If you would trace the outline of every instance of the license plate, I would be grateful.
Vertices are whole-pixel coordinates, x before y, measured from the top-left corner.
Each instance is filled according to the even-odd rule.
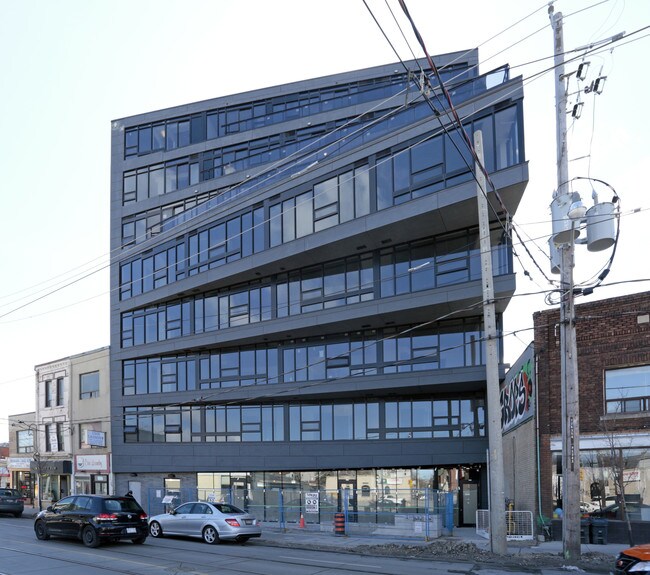
[[[250,525],[252,524],[252,520],[248,519],[246,519],[245,522],[246,525]]]
[[[137,533],[137,529],[133,527],[130,527],[126,529],[127,534],[128,533]]]

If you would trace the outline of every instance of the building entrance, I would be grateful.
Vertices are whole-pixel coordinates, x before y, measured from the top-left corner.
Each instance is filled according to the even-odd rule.
[[[459,513],[459,526],[476,526],[476,511],[478,510],[479,490],[479,482],[462,481],[460,482]]]

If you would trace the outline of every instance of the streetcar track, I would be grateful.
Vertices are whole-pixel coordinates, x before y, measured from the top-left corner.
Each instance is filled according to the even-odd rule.
[[[141,571],[134,571],[122,569],[118,569],[114,566],[108,567],[104,567],[96,562],[76,560],[69,558],[62,558],[57,556],[45,554],[41,552],[33,552],[27,551],[23,548],[18,548],[8,547],[4,545],[0,545],[0,550],[14,551],[23,555],[27,555],[57,561],[64,563],[68,563],[80,566],[91,567],[113,573],[118,573],[126,575],[141,575]]]
[[[381,568],[376,565],[355,565],[344,561],[338,562],[305,557],[281,556],[277,559],[267,557],[244,556],[237,554],[225,552],[223,544],[213,549],[204,547],[196,551],[189,551],[195,554],[207,554],[215,557],[232,559],[238,561],[261,561],[265,563],[288,564],[300,566],[305,566],[303,562],[308,561],[313,568],[320,564],[330,570],[363,573],[379,573]],[[115,561],[130,561],[136,563],[135,559],[145,559],[149,561],[146,565],[149,569],[158,568],[162,571],[172,573],[176,570],[191,574],[200,574],[202,569],[214,570],[215,564],[194,559],[179,561],[171,561],[166,565],[157,565],[155,561],[167,561],[166,557],[158,557],[146,554],[135,549],[131,550],[119,549],[119,543],[113,545],[109,544],[88,553],[97,555],[104,551],[123,557],[116,557]],[[104,567],[96,561],[65,558],[53,553],[47,553],[46,546],[52,543],[70,543],[70,540],[54,539],[48,542],[35,542],[31,545],[38,545],[38,551],[26,551],[24,547],[19,548],[6,546],[6,540],[0,546],[0,550],[5,550],[81,566],[89,566],[113,573],[128,575],[141,575],[141,571],[136,571],[126,568],[119,568],[112,562],[110,567]],[[188,551],[187,546],[177,545],[170,545],[175,539],[165,538],[165,544],[153,545],[167,551]],[[245,573],[250,575],[251,571],[238,568],[235,563],[220,566],[234,572]],[[383,575],[391,575],[386,570]],[[249,548],[257,548],[250,544]],[[330,553],[338,552],[331,549]],[[137,564],[144,564],[138,560]]]
[[[165,537],[161,540],[149,537],[147,541],[149,547],[159,547],[163,552],[168,551],[172,553],[185,552],[194,557],[181,561],[168,559],[164,556],[148,555],[134,546],[128,549],[126,544],[106,544],[95,550],[88,550],[84,547],[79,548],[96,558],[103,550],[114,556],[115,561],[136,562],[136,559],[146,559],[148,568],[158,568],[163,572],[172,573],[176,570],[189,574],[200,574],[202,569],[214,570],[215,565],[200,560],[201,555],[208,555],[217,558],[234,560],[232,564],[225,566],[232,571],[250,575],[251,571],[235,567],[238,561],[262,561],[266,563],[287,564],[305,566],[304,561],[315,567],[319,564],[326,568],[336,571],[392,575],[393,571],[380,571],[383,566],[362,564],[353,565],[349,560],[338,562],[313,557],[280,556],[276,559],[268,556],[260,557],[240,554],[244,549],[257,550],[266,547],[263,541],[247,543],[245,547],[237,545],[240,553],[228,552],[227,546],[231,543],[227,542],[214,546],[209,546],[197,540]],[[53,553],[47,553],[47,546],[52,543],[75,544],[74,540],[53,537],[51,541],[34,541],[30,544],[38,547],[38,551],[26,551],[24,547],[18,548],[8,547],[6,538],[0,545],[0,549],[18,552],[33,556],[84,566],[90,566],[109,572],[127,575],[141,575],[139,571],[133,571],[127,568],[117,570],[116,566],[104,567],[96,561],[73,560],[61,557]],[[334,549],[303,549],[308,553],[351,554],[344,550]],[[190,549],[182,543],[196,544],[198,549]],[[15,540],[11,542],[22,546],[26,542]],[[32,526],[19,525],[20,528],[32,530]],[[157,565],[156,561],[170,562],[165,565]],[[392,558],[399,561],[407,561],[402,558]]]

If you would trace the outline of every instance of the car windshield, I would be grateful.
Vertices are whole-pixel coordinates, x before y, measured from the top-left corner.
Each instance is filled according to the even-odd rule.
[[[138,503],[134,499],[128,498],[123,499],[106,499],[104,503],[106,511],[111,512],[140,512],[141,509]]]

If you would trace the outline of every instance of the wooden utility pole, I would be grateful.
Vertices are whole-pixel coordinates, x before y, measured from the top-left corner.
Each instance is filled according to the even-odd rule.
[[[498,363],[498,340],[496,326],[493,280],[492,259],[486,180],[483,170],[484,162],[482,132],[477,130],[474,134],[474,146],[478,161],[475,166],[475,173],[477,184],[477,197],[483,294],[483,309],[486,356],[486,382],[489,454],[488,468],[489,472],[489,492],[490,539],[492,553],[507,554],[503,458],[503,451]]]
[[[562,401],[562,499],[563,521],[562,537],[564,559],[574,561],[580,558],[580,470],[579,397],[576,338],[575,326],[573,269],[574,265],[574,233],[569,233],[570,241],[559,246],[561,256],[560,269],[561,279],[560,294],[561,393]],[[568,193],[568,160],[566,134],[567,81],[564,70],[564,54],[562,12],[554,14],[552,3],[549,7],[549,14],[554,34],[555,89],[556,107],[557,169],[557,187],[554,197]]]

